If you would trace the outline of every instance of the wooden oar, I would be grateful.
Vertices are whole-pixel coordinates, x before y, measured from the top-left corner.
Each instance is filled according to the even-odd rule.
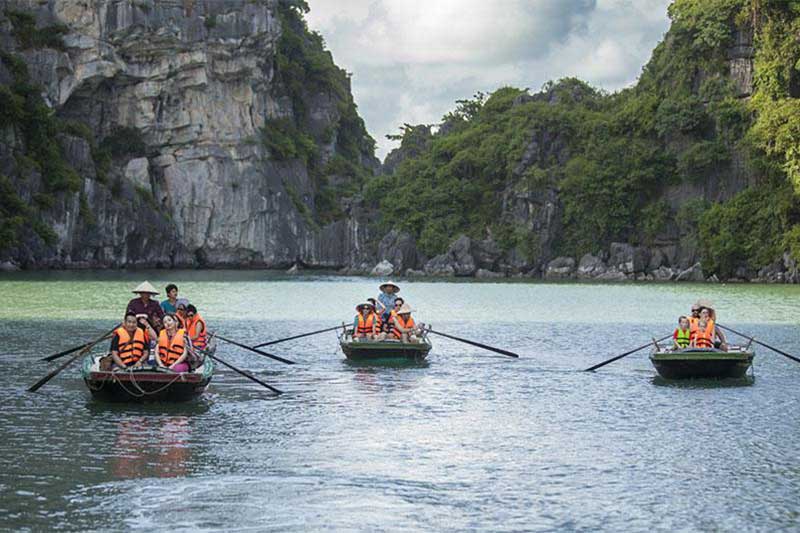
[[[753,337],[744,334],[734,330],[728,327],[716,324],[721,328],[740,336],[750,340],[751,341],[777,353],[794,361],[800,363],[800,358],[796,357],[776,348],[764,343],[757,340]]]
[[[286,338],[276,340],[263,343],[253,346],[253,348],[259,348],[275,344],[297,339],[305,337],[323,333],[333,331],[341,328],[341,326],[335,326],[337,327],[328,328],[312,332],[297,335]]]
[[[672,337],[672,334],[663,337],[657,340],[653,339],[652,341],[645,344],[639,347],[614,357],[603,362],[586,369],[587,372],[595,370],[620,359],[642,350],[652,345]]]
[[[515,358],[519,358],[519,355],[515,353],[498,348],[490,346],[473,341],[457,337],[447,334],[433,330],[429,326],[425,331],[432,333],[461,342],[504,355]]]
[[[282,394],[282,391],[262,381],[248,373],[242,370],[237,368],[223,360],[211,354],[207,354],[207,356],[236,372],[241,375],[263,386],[278,395]]]
[[[217,338],[223,341],[253,352],[266,357],[282,362],[286,364],[296,364],[295,362],[280,357],[254,348],[240,343],[226,338],[219,335],[217,335]]]
[[[103,334],[102,336],[91,342],[86,344],[82,350],[59,367],[38,381],[28,389],[28,392],[35,392],[59,373],[70,365],[75,361],[86,353],[91,350],[92,347],[106,338],[116,330],[122,324],[118,324],[108,332]]]

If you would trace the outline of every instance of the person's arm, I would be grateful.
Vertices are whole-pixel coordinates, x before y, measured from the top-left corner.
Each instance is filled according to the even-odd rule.
[[[716,335],[723,344],[727,344],[727,340],[723,331],[719,327],[715,325],[715,331]]]
[[[187,350],[186,346],[184,344],[184,349],[182,354],[169,368],[173,370],[175,366],[184,362],[187,358],[188,353]]]
[[[111,342],[110,352],[113,360],[116,365],[120,367],[125,367],[125,365],[122,361],[119,355],[119,337],[117,333],[114,333]]]
[[[355,337],[359,336],[358,335],[358,317],[357,315],[354,319],[353,326],[353,332],[352,336]]]

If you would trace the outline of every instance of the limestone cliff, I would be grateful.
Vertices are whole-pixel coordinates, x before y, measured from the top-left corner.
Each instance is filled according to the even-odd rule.
[[[28,267],[123,266],[249,266],[284,267],[295,263],[332,268],[360,263],[368,236],[360,208],[359,190],[376,166],[374,146],[354,108],[347,74],[334,66],[319,37],[308,31],[302,19],[303,1],[275,0],[7,0],[0,10],[0,89],[0,103],[7,119],[0,123],[0,176],[3,180],[5,241],[0,247],[0,257]],[[309,54],[313,54],[314,65],[303,64]]]

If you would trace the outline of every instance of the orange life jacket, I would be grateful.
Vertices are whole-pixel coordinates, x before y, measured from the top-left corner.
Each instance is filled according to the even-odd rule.
[[[706,325],[705,329],[701,330],[698,324],[695,334],[695,347],[700,348],[714,348],[715,325],[713,320],[709,320]]]
[[[399,340],[402,336],[402,332],[396,327],[399,326],[405,329],[413,328],[415,325],[413,318],[409,315],[407,320],[404,321],[401,315],[396,314],[393,316],[394,320],[392,323],[392,334]]]
[[[162,363],[167,366],[174,364],[184,353],[185,347],[184,337],[186,332],[182,329],[178,329],[172,339],[168,338],[165,328],[159,333],[158,348],[158,352]]]
[[[198,324],[202,324],[202,332],[197,337],[192,339],[192,345],[195,349],[204,350],[207,346],[207,329],[205,321],[199,314],[195,314],[194,318],[190,321],[187,320],[188,324],[188,330],[191,338],[197,335]]]
[[[360,312],[358,315],[358,325],[356,333],[359,335],[365,335],[372,334],[373,330],[373,325],[375,322],[375,313],[370,313],[365,320],[365,318]]]
[[[118,337],[118,353],[121,360],[126,367],[132,366],[142,359],[146,345],[146,337],[144,331],[137,327],[132,337],[125,328],[120,326],[115,332]]]
[[[188,323],[187,319],[179,314],[176,313],[174,316],[176,317],[179,323],[179,328],[183,329],[188,331]]]

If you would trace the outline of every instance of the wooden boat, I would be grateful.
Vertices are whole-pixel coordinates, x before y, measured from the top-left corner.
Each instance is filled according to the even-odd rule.
[[[148,402],[152,401],[181,402],[195,399],[205,391],[212,377],[214,369],[214,360],[205,356],[202,364],[190,372],[178,373],[168,369],[155,367],[145,367],[134,370],[101,371],[99,362],[103,355],[90,355],[83,360],[82,376],[94,399],[116,402]],[[216,345],[212,344],[206,352],[212,354],[216,351]]]
[[[701,378],[710,379],[743,378],[752,364],[756,352],[748,347],[729,346],[728,350],[692,348],[674,350],[660,347],[652,352],[650,356],[651,361],[657,371],[663,378],[676,380]]]
[[[420,342],[412,343],[406,343],[396,340],[370,341],[352,338],[352,331],[347,330],[339,338],[342,351],[349,360],[363,362],[420,362],[426,358],[432,347],[430,340],[424,334]]]

